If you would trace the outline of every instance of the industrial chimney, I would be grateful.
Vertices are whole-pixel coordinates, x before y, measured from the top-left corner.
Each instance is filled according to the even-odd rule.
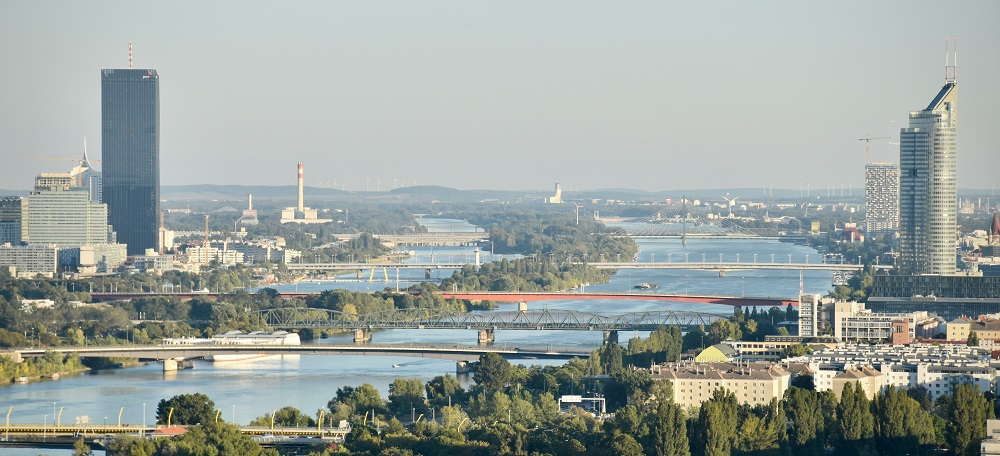
[[[298,201],[297,210],[300,214],[304,212],[303,177],[303,166],[302,162],[298,162]]]

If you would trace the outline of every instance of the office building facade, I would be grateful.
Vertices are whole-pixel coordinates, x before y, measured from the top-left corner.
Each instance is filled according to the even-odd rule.
[[[142,254],[147,249],[158,249],[157,238],[159,203],[159,102],[158,75],[155,69],[103,69],[102,74],[102,197],[108,208],[109,222],[117,233],[119,242],[126,244],[129,255]]]
[[[949,79],[925,110],[910,113],[908,127],[900,130],[900,201],[899,214],[900,256],[899,260],[900,272],[904,274],[952,274],[956,272],[957,183],[957,84],[953,79]]]
[[[891,163],[874,163],[866,165],[866,201],[865,205],[866,215],[866,229],[868,234],[873,235],[890,234],[895,232],[899,225],[899,167]]]
[[[22,236],[24,220],[24,210],[26,206],[22,197],[4,197],[0,199],[0,245],[6,244],[19,245],[22,241]]]
[[[23,234],[23,240],[30,244],[56,244],[62,247],[78,246],[92,244],[108,244],[109,236],[107,208],[104,204],[91,202],[86,189],[33,191],[27,198],[27,228]]]

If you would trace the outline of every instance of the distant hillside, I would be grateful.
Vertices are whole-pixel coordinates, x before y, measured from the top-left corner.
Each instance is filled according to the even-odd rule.
[[[202,185],[167,186],[161,186],[161,199],[168,200],[245,200],[248,194],[252,194],[255,200],[262,200],[279,199],[293,201],[297,198],[297,186],[257,186],[235,185],[218,185],[204,184]],[[345,197],[349,192],[333,189],[305,187],[304,192],[307,198],[325,198],[336,199]]]
[[[29,192],[28,190],[16,190],[0,189],[0,197],[7,196],[27,196]]]

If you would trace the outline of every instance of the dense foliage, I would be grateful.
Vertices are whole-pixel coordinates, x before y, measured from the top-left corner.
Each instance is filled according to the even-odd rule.
[[[600,455],[622,454],[687,456],[692,455],[825,455],[829,453],[859,455],[935,454],[938,448],[950,448],[952,455],[977,454],[978,442],[985,437],[985,419],[992,415],[993,401],[970,385],[959,385],[935,403],[913,397],[926,397],[926,391],[906,391],[889,388],[875,394],[872,401],[860,383],[845,385],[839,401],[832,391],[818,392],[791,386],[782,399],[759,405],[741,404],[734,393],[719,387],[698,409],[685,410],[672,402],[669,394],[656,394],[670,388],[669,383],[649,377],[649,371],[618,367],[609,379],[592,376],[605,371],[599,360],[573,360],[562,366],[515,366],[496,356],[483,355],[475,373],[477,382],[467,391],[449,374],[424,383],[417,379],[396,379],[385,398],[371,384],[339,388],[324,410],[311,417],[289,406],[275,413],[274,426],[315,426],[321,412],[325,424],[348,420],[353,428],[342,448],[314,448],[311,454],[396,455],[400,454],[451,455],[577,454]],[[129,437],[117,438],[111,454],[263,454],[256,444],[235,432],[235,428],[221,422],[211,400],[202,395],[186,395],[162,401],[157,414],[168,404],[200,410],[199,424],[182,437],[145,442]],[[602,420],[595,414],[574,406],[561,411],[556,398],[568,394],[600,396],[617,388],[630,390],[627,402],[608,404],[614,415]],[[270,414],[253,419],[252,425],[271,426]],[[204,452],[203,446],[247,453]]]

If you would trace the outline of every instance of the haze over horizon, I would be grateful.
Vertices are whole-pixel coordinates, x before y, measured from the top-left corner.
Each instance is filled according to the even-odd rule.
[[[863,186],[864,135],[894,139],[871,141],[871,160],[898,162],[898,128],[907,126],[907,113],[925,108],[944,82],[944,37],[959,37],[959,119],[958,185],[962,188],[993,188],[998,160],[990,133],[1000,101],[1000,61],[996,60],[1000,3],[981,0],[944,6],[930,1],[870,3],[855,1],[819,5],[780,1],[714,4],[639,2],[624,5],[595,2],[533,3],[399,2],[334,4],[323,2],[258,4],[224,1],[207,3],[21,2],[0,6],[0,55],[8,70],[0,74],[1,188],[29,188],[36,173],[68,171],[73,163],[35,160],[28,157],[79,158],[86,135],[91,159],[101,158],[100,68],[127,68],[129,40],[134,44],[134,68],[156,68],[160,74],[161,184],[286,185],[294,183],[296,162],[304,161],[307,186],[360,190],[419,184],[465,189],[543,190],[560,181],[565,189],[631,188],[650,191],[690,188],[798,188],[809,184],[814,194],[832,186]]]

